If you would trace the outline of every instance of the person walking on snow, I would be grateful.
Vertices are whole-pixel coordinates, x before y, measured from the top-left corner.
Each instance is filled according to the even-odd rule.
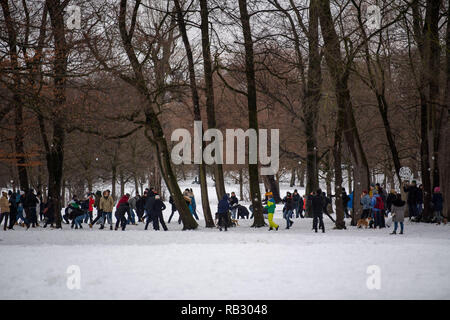
[[[325,233],[325,229],[323,221],[323,205],[324,199],[322,195],[322,190],[318,189],[315,194],[312,195],[311,203],[313,216],[313,228],[317,234],[318,230],[317,228],[319,223],[319,228],[322,229],[322,232]]]
[[[158,194],[155,195],[155,200],[153,204],[152,211],[151,209],[152,215],[153,228],[155,231],[159,231],[159,225],[160,223],[164,231],[168,231],[168,229],[164,221],[162,212],[166,209],[165,205]]]
[[[225,194],[218,204],[218,216],[219,216],[218,220],[219,230],[222,231],[222,227],[224,227],[226,232],[227,231],[228,217],[228,215],[230,208],[228,200],[228,196],[229,195]]]
[[[294,222],[291,220],[290,219],[293,214],[293,200],[292,196],[290,192],[287,192],[286,196],[282,199],[282,202],[286,204],[285,205],[283,209],[283,216],[286,221],[286,229],[288,229],[292,226]]]
[[[106,219],[110,226],[110,230],[113,230],[112,221],[112,213],[114,206],[114,200],[110,194],[109,190],[104,191],[104,192],[99,204],[100,209],[102,212],[101,224],[100,229],[104,229],[105,221]]]
[[[392,233],[390,234],[396,234],[397,228],[398,228],[398,224],[400,224],[400,234],[403,234],[404,230],[404,207],[405,203],[406,202],[401,199],[401,194],[397,194],[396,199],[392,203],[391,211],[394,224],[394,229]]]
[[[442,219],[443,203],[443,197],[439,186],[438,186],[434,188],[434,192],[432,196],[432,201],[434,216],[436,224],[440,224]]]
[[[277,231],[278,231],[279,227],[273,220],[273,218],[275,211],[276,206],[275,201],[273,198],[273,194],[270,192],[268,193],[267,194],[267,198],[268,197],[266,206],[265,207],[268,213],[269,228],[269,232],[270,231],[274,229]]]

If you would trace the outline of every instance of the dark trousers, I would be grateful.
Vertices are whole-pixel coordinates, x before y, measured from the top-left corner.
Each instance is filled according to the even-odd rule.
[[[225,213],[220,213],[218,214],[219,218],[218,220],[218,224],[220,228],[224,227],[225,228],[225,232],[226,230],[227,232],[228,212],[223,212]]]
[[[33,227],[36,226],[37,222],[36,208],[34,207],[26,207],[28,208],[24,208],[26,217],[25,222],[28,228],[30,225],[30,223]]]
[[[159,229],[159,225],[160,223],[162,227],[166,232],[168,229],[164,221],[163,217],[162,212],[158,212],[160,213],[153,214],[152,219],[153,225],[153,229],[156,230],[161,230]]]
[[[151,214],[147,212],[146,221],[145,230],[147,230],[148,226],[152,220]]]
[[[4,226],[4,230],[6,230],[7,229],[8,219],[10,215],[10,213],[8,212],[2,212],[4,213],[0,213],[0,226],[3,220],[4,219],[5,219]]]
[[[9,214],[9,227],[7,228],[12,229],[13,229],[14,226],[16,221],[17,212],[11,211]]]
[[[170,216],[168,220],[168,222],[169,224],[171,220],[174,215],[174,214],[177,210],[173,208],[172,207],[172,211]],[[179,219],[179,223],[181,223],[181,216]]]
[[[127,222],[127,217],[126,219],[125,214],[117,214],[115,215],[116,219],[116,224],[115,226],[116,230],[119,226],[120,223],[122,230],[126,230],[125,229]]]
[[[375,211],[373,212],[374,220],[374,227],[384,228],[385,226],[384,212],[382,211]]]
[[[318,214],[319,213],[314,213],[313,218],[313,229],[317,231],[318,223],[319,225],[319,229],[323,229],[321,230],[325,231],[325,229],[323,221],[323,215],[322,213]]]
[[[144,213],[144,210],[142,209],[137,209],[136,211],[137,213],[139,223],[141,220],[142,222],[142,217]]]
[[[93,226],[100,218],[101,220],[102,215],[102,211],[98,210],[97,212],[97,216],[96,217],[91,223]]]
[[[408,202],[409,216],[410,218],[418,216],[419,212],[418,214],[418,209],[417,204],[409,203]]]

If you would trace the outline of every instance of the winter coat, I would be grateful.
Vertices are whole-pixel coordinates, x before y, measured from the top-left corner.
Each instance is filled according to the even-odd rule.
[[[420,191],[418,187],[413,185],[412,185],[408,187],[404,186],[404,191],[408,193],[407,199],[407,203],[409,204],[416,205],[418,202],[419,204],[419,197],[420,197],[419,193]]]
[[[353,191],[348,197],[349,199],[347,203],[347,207],[350,209],[353,209]]]
[[[219,214],[228,212],[230,209],[229,203],[228,200],[228,196],[225,194],[222,199],[222,200],[219,201],[218,206],[218,212]]]
[[[23,207],[26,208],[36,207],[39,201],[34,193],[30,192],[28,192],[25,196],[24,200]]]
[[[95,195],[95,199],[94,206],[95,208],[99,209],[100,201],[102,197],[102,195],[100,191],[97,191]]]
[[[311,201],[312,211],[314,215],[318,215],[322,214],[323,210],[323,199],[322,195],[313,195],[311,199]]]
[[[162,211],[166,209],[166,207],[163,201],[159,199],[155,199],[152,207],[151,212],[153,216],[157,216],[162,215]]]
[[[265,207],[267,210],[268,214],[274,214],[276,206],[275,201],[273,198],[267,200],[267,205]]]
[[[149,195],[151,196],[148,196],[146,201],[145,204],[145,209],[146,209],[148,213],[152,213],[151,212],[153,208],[153,205],[155,201],[155,196]]]
[[[91,196],[90,198],[89,196],[89,204],[88,211],[91,212],[93,211],[93,209],[95,202],[95,198]]]
[[[350,199],[350,198],[347,194],[346,192],[342,192],[342,197],[341,195],[342,201],[342,203],[345,210],[347,207],[348,202]]]
[[[128,198],[125,194],[124,197],[123,195],[117,204],[116,209],[118,209],[120,205],[124,203],[128,203],[129,197]]]
[[[364,210],[371,209],[371,199],[369,195],[368,194],[364,195],[361,199],[361,202],[360,202],[363,207],[362,209]]]
[[[137,210],[137,202],[139,198],[140,197],[135,196],[137,197],[133,197],[128,200],[129,205],[131,209],[136,210]]]
[[[120,217],[125,215],[125,213],[127,213],[129,209],[129,204],[127,202],[123,202],[119,205],[117,206],[115,214],[116,217]]]
[[[381,198],[379,194],[374,194],[371,200],[371,206],[373,211],[378,212],[381,210],[375,207],[376,206],[377,198]]]
[[[432,198],[433,210],[436,211],[442,211],[443,209],[443,197],[441,193],[433,193]]]
[[[393,221],[396,222],[403,222],[404,220],[404,208],[405,202],[402,200],[395,200],[394,202],[393,200],[391,212],[393,217]]]
[[[238,202],[239,202],[237,197],[235,196],[231,196],[229,201],[230,207],[234,207],[233,206],[238,204]]]
[[[391,209],[393,201],[397,200],[396,199],[396,194],[392,193],[388,193],[390,194],[387,197],[386,203],[386,207],[389,211],[393,210]]]
[[[139,198],[136,202],[136,206],[137,210],[142,211],[144,210],[146,201],[147,200],[147,196],[143,196]]]
[[[6,196],[2,196],[0,199],[0,213],[6,213],[10,212],[10,204],[8,198]]]
[[[285,205],[284,209],[287,211],[293,210],[294,208],[293,202],[293,198],[287,196],[283,198],[282,202],[286,204]]]
[[[103,211],[104,212],[112,212],[114,207],[114,201],[112,197],[113,196],[110,196],[106,197],[102,196],[99,203],[99,209]]]
[[[300,205],[300,201],[302,201],[303,202],[301,197],[298,193],[296,194],[294,193],[292,197],[293,201],[294,208],[298,208]]]

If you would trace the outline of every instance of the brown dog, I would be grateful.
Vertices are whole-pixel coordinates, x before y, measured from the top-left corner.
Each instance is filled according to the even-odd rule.
[[[359,219],[357,223],[357,227],[360,228],[363,226],[367,229],[369,224],[368,219]]]

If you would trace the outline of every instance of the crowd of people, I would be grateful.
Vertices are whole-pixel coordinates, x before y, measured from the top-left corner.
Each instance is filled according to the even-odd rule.
[[[92,229],[97,224],[101,230],[108,224],[110,230],[125,230],[127,225],[135,225],[139,222],[145,223],[145,230],[152,224],[154,230],[160,230],[160,224],[164,232],[168,229],[163,217],[163,211],[167,208],[155,188],[147,188],[142,196],[136,194],[133,198],[127,192],[116,204],[109,190],[88,193],[82,200],[74,195],[62,214],[62,221],[75,229],[82,229],[85,223]],[[395,223],[392,234],[396,234],[400,225],[400,234],[404,233],[404,220],[406,211],[410,220],[420,221],[423,209],[423,189],[421,185],[417,186],[416,181],[403,183],[400,193],[393,189],[387,194],[380,184],[371,184],[370,189],[363,191],[360,197],[362,212],[358,217],[356,225],[359,228],[384,228],[390,225],[390,220]],[[0,200],[0,226],[4,222],[4,230],[12,229],[16,226],[37,228],[42,223],[44,228],[54,226],[55,214],[51,197],[44,202],[41,192],[36,193],[30,188],[27,192],[19,191],[3,191]],[[301,197],[296,188],[292,194],[289,190],[281,201],[283,205],[283,218],[286,222],[286,229],[290,229],[294,223],[293,218],[313,217],[313,230],[325,232],[323,213],[333,220],[329,213],[334,195],[328,195],[320,189]],[[220,231],[231,226],[236,226],[238,219],[253,219],[253,208],[241,205],[235,193],[225,194],[218,204],[216,215],[216,223]],[[263,201],[264,206],[263,211],[269,223],[269,231],[280,229],[273,219],[276,203],[272,192],[266,191]],[[442,213],[444,201],[439,187],[435,187],[432,197],[433,222],[440,224],[443,220]],[[343,187],[341,197],[346,218],[353,218],[353,191],[349,195]],[[183,197],[193,217],[198,220],[195,197],[192,189],[185,189]],[[170,195],[171,213],[167,223],[170,223],[177,210],[174,199]],[[112,216],[114,211],[116,220],[114,226]],[[402,190],[406,197],[405,202],[402,198]],[[180,214],[177,223],[182,223]],[[94,219],[94,207],[97,213]]]

